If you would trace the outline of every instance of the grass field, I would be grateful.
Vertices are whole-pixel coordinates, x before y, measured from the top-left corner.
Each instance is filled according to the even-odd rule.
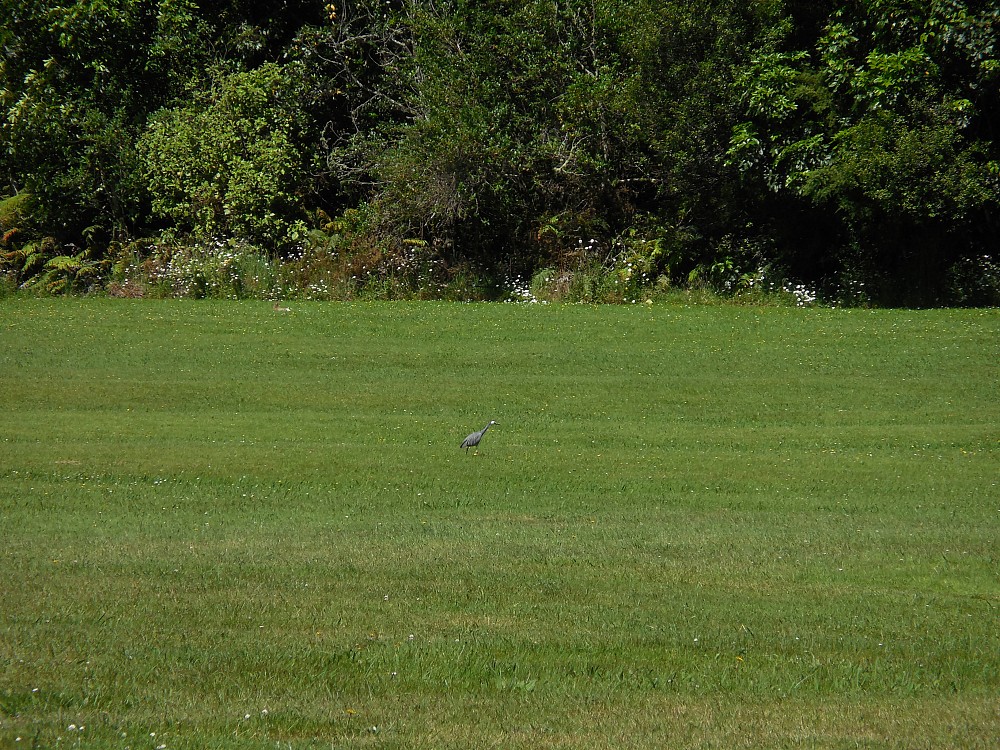
[[[995,748],[1000,722],[1000,312],[641,306],[606,307],[436,304],[295,304],[283,315],[264,303],[8,299],[0,302],[0,747],[171,748],[902,748]],[[496,419],[476,455],[457,449],[462,438]]]

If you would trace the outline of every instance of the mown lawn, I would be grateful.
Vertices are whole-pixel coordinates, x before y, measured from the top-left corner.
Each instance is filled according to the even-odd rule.
[[[411,303],[297,304],[279,314],[268,303],[9,299],[0,301],[0,747],[183,748],[471,748],[994,747],[1000,730],[1000,312],[653,306],[610,307]],[[462,438],[496,419],[475,455],[458,449]]]

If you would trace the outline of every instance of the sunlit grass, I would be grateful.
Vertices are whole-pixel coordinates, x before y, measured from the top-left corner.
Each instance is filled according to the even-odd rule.
[[[990,746],[1000,730],[996,698],[1000,684],[998,525],[1000,314],[994,311],[899,311],[414,304],[302,304],[281,315],[270,304],[19,300],[0,303],[0,745],[89,747],[475,747]],[[476,457],[457,448],[464,435],[496,418]]]

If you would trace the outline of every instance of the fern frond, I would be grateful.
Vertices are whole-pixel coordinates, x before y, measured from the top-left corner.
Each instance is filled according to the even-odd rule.
[[[45,267],[57,271],[76,273],[80,269],[82,262],[78,256],[74,256],[61,255],[52,258],[46,262]]]
[[[45,257],[44,253],[35,251],[35,252],[25,253],[24,261],[21,268],[21,272],[24,274],[32,274],[38,270],[44,265]]]

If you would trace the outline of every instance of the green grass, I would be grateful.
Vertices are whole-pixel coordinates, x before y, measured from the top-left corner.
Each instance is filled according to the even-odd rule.
[[[0,301],[0,747],[185,748],[471,748],[992,747],[1000,733],[1000,372],[1000,314],[996,311],[903,311],[657,306],[618,307],[475,305],[433,303],[297,304],[284,315],[264,303],[12,299]],[[475,455],[457,449],[464,435],[497,419]]]

